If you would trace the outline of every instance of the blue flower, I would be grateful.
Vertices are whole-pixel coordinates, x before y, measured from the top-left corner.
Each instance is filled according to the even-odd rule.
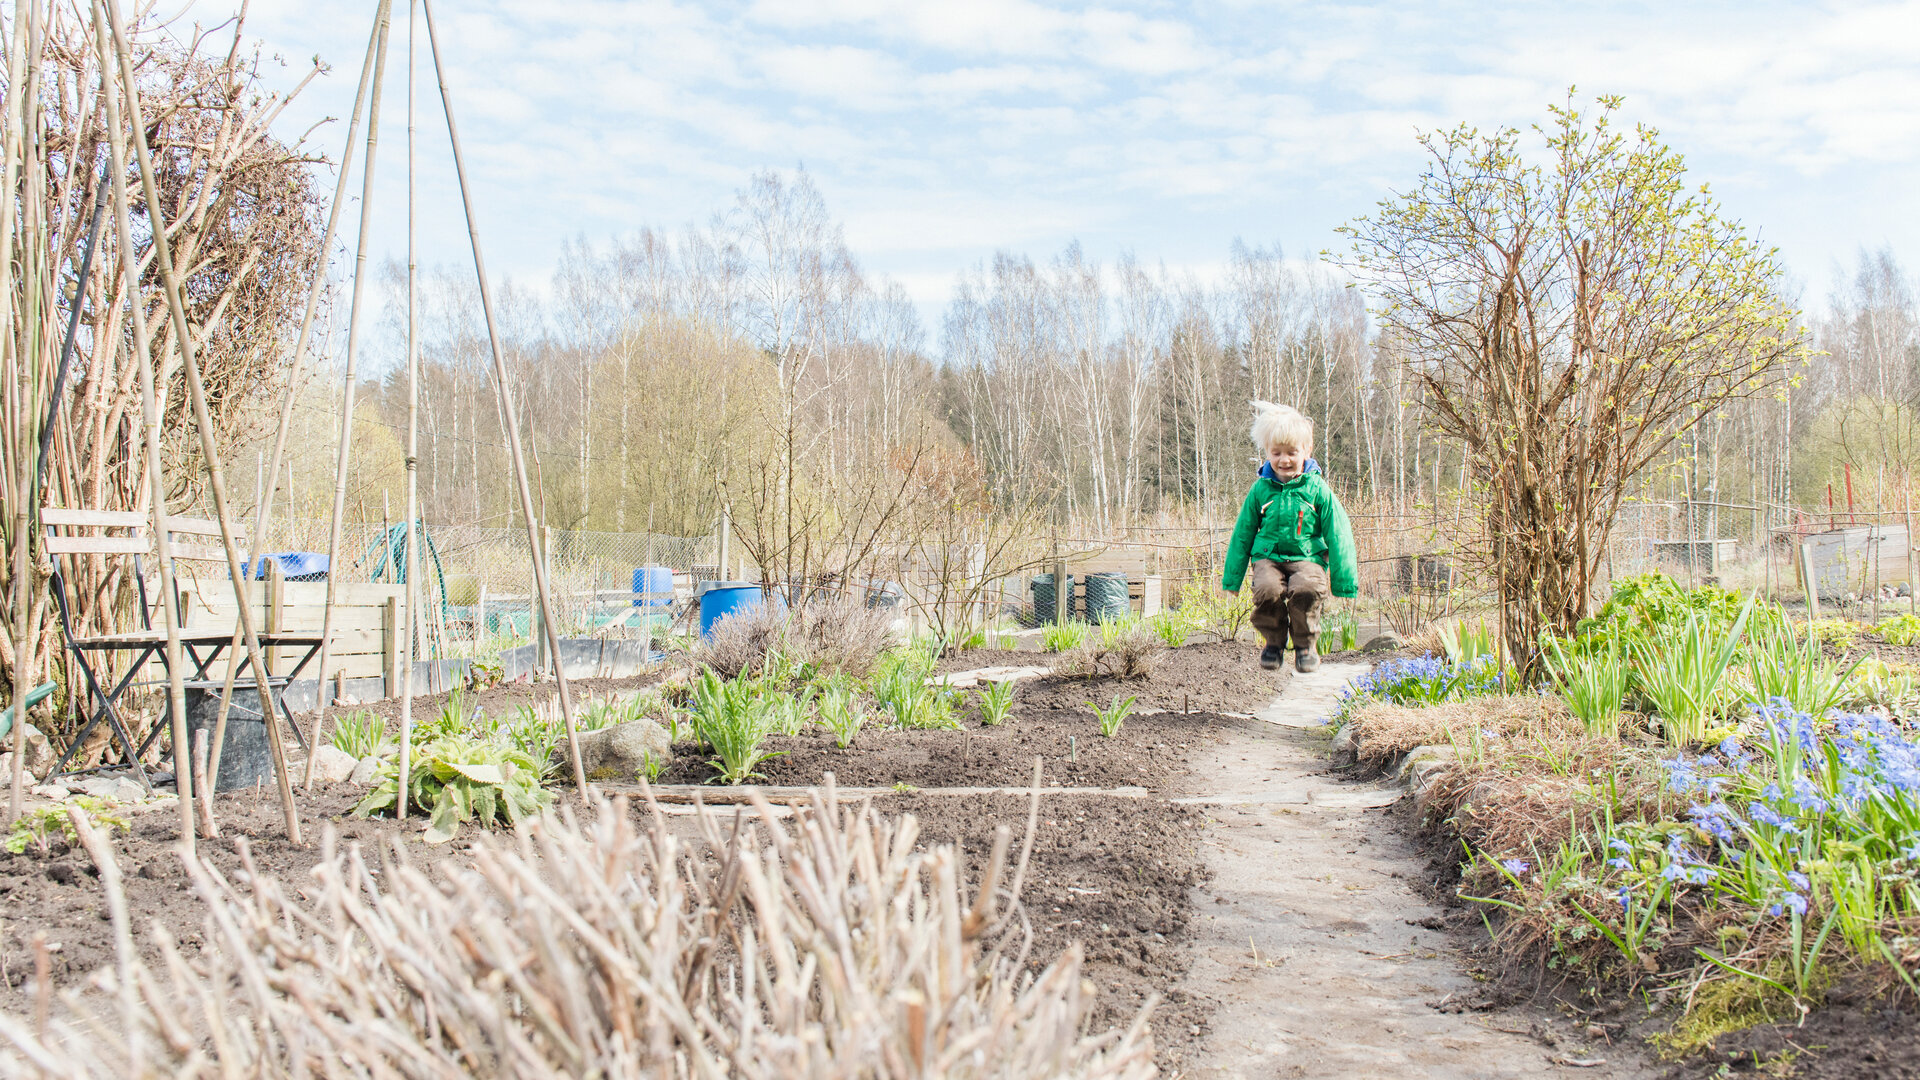
[[[1764,803],[1758,802],[1748,804],[1747,811],[1750,818],[1757,823],[1777,828],[1789,827],[1792,823],[1791,819],[1776,812]]]
[[[1804,915],[1807,909],[1807,901],[1805,896],[1799,893],[1789,893],[1783,899],[1783,903],[1797,915]]]
[[[1620,888],[1616,897],[1617,901],[1624,910],[1630,909],[1631,905],[1631,890],[1624,886]]]
[[[1631,846],[1621,839],[1616,837],[1608,839],[1608,847],[1613,850],[1621,852],[1631,852]]]
[[[1526,861],[1519,859],[1508,859],[1502,861],[1501,865],[1509,874],[1518,875],[1526,873],[1530,867]]]
[[[1615,856],[1605,861],[1608,866],[1620,869],[1629,869],[1630,863],[1624,858]]]
[[[1786,876],[1790,883],[1798,890],[1808,890],[1810,886],[1809,878],[1804,874],[1797,871],[1789,871]]]

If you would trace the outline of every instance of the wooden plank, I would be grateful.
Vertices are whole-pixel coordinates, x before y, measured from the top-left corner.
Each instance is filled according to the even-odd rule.
[[[207,536],[222,536],[220,524],[214,520],[171,517],[168,520],[168,529],[170,534],[181,534]]]
[[[144,512],[87,510],[55,507],[41,507],[40,521],[43,525],[146,529],[150,524],[150,516]]]
[[[384,626],[384,606],[337,607],[333,624],[334,630],[377,630]],[[324,610],[319,608],[287,607],[282,610],[279,630],[283,632],[318,632],[324,628]],[[204,604],[207,625],[223,624],[230,628],[236,617],[236,610],[229,599],[228,604]],[[255,604],[248,607],[264,622],[266,612],[262,605]]]
[[[226,563],[227,555],[225,548],[196,544],[188,544],[169,542],[167,549],[169,556],[176,559],[204,560]]]
[[[386,661],[387,697],[395,696],[400,690],[400,636],[401,630],[399,597],[391,597],[385,606],[385,624],[382,634]]]
[[[44,541],[44,549],[49,554],[144,554],[152,549],[146,537],[71,536],[55,536],[47,536]]]
[[[403,597],[404,586],[393,584],[357,582],[342,582],[337,586],[336,605],[382,605],[390,598]],[[327,602],[327,582],[303,582],[289,581],[286,586],[285,601],[290,606],[320,606]]]

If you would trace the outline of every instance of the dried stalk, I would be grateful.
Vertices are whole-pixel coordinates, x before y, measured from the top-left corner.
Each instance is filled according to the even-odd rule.
[[[997,892],[1010,843],[1001,835],[972,902],[963,895],[960,854],[950,845],[916,851],[917,821],[839,803],[832,790],[815,791],[786,823],[762,800],[754,817],[702,809],[693,842],[678,838],[651,804],[638,829],[627,805],[592,794],[584,821],[569,810],[507,840],[484,839],[470,865],[433,880],[396,845],[376,877],[357,848],[328,854],[300,891],[248,872],[245,892],[200,860],[189,866],[207,910],[203,949],[190,961],[161,927],[153,935],[162,963],[157,972],[121,937],[116,989],[140,988],[116,1025],[94,1023],[91,1003],[69,992],[42,1033],[20,1018],[0,1013],[0,1077],[151,1077],[183,1074],[352,1076],[1065,1077],[1134,1080],[1156,1075],[1144,1009],[1128,1030],[1082,1035],[1093,994],[1076,947],[1036,976],[1024,970],[1026,934],[1000,930],[1019,921],[992,918],[996,901],[1017,905],[1017,896]],[[91,845],[112,905],[124,905],[105,845]]]

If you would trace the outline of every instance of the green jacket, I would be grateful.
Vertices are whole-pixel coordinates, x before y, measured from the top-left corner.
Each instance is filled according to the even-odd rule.
[[[1351,526],[1340,501],[1318,473],[1308,473],[1283,483],[1264,476],[1256,479],[1245,500],[1231,538],[1223,568],[1222,587],[1229,592],[1238,591],[1244,581],[1251,561],[1264,559],[1278,562],[1311,560],[1328,569],[1334,597],[1357,596],[1357,563]]]

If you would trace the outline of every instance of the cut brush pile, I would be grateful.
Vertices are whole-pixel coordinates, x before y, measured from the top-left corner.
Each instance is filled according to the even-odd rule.
[[[965,897],[958,854],[949,845],[915,852],[916,820],[839,804],[829,787],[784,821],[762,800],[755,819],[724,821],[713,811],[696,816],[697,839],[678,839],[657,810],[637,829],[624,802],[594,801],[587,820],[552,815],[510,840],[480,839],[471,866],[434,881],[398,848],[378,872],[356,850],[330,852],[299,891],[264,876],[230,882],[203,863],[190,868],[207,911],[201,951],[183,951],[165,927],[152,927],[164,962],[150,967],[137,952],[119,870],[108,845],[76,809],[73,821],[99,870],[115,931],[118,965],[95,978],[104,996],[39,991],[35,1018],[0,1015],[0,1075],[12,1077],[156,1077],[198,1072],[255,1076],[1029,1077],[1142,1078],[1155,1074],[1144,1008],[1127,1031],[1082,1035],[1093,997],[1074,947],[1036,976],[1023,970],[1028,943],[1017,905],[1027,854],[1009,874],[1010,833],[1001,828],[973,899]]]

